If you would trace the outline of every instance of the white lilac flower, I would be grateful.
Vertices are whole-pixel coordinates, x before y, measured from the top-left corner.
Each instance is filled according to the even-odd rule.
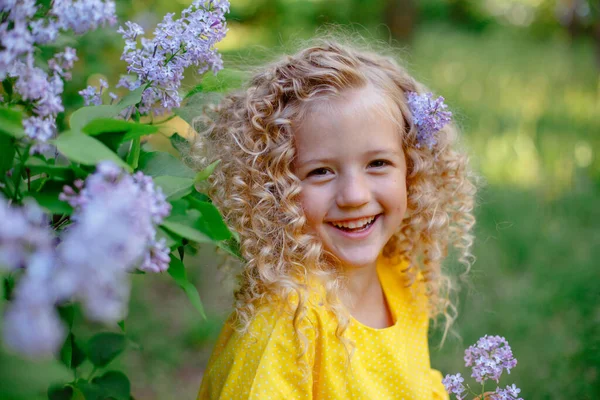
[[[24,268],[33,263],[38,264],[44,264],[51,255],[54,240],[47,226],[47,218],[37,204],[29,202],[22,207],[11,207],[1,195],[0,197],[0,242],[0,270],[11,271],[20,268]]]
[[[417,147],[426,146],[431,150],[436,143],[435,134],[451,121],[452,112],[446,111],[447,106],[444,102],[444,98],[440,96],[435,100],[432,93],[419,94],[414,92],[408,92],[407,95],[408,104],[411,111],[413,124],[417,127]]]
[[[229,11],[229,2],[224,0],[197,1],[182,12],[181,18],[174,20],[174,13],[167,14],[155,29],[153,39],[143,38],[144,30],[137,24],[128,21],[125,28],[120,27],[118,31],[126,41],[121,59],[127,62],[129,73],[135,76],[134,80],[122,78],[118,85],[134,90],[143,85],[150,83],[149,88],[143,92],[140,113],[154,112],[156,114],[161,114],[179,106],[181,99],[178,92],[185,69],[193,65],[197,67],[199,73],[203,73],[210,68],[215,73],[222,69],[222,60],[214,45],[223,39],[227,31],[224,14]],[[138,39],[142,47],[138,49]]]
[[[482,383],[488,379],[492,379],[498,383],[501,375],[504,369],[510,374],[510,370],[516,366],[517,361],[513,356],[511,348],[505,338],[498,336],[490,336],[486,335],[478,340],[476,344],[468,348],[465,352],[464,360],[467,367],[472,367],[472,376],[477,382]]]
[[[463,386],[464,379],[459,372],[458,374],[454,375],[446,375],[442,382],[445,387],[447,392],[451,394],[455,394],[459,400],[463,400],[466,396],[466,389],[464,385]]]

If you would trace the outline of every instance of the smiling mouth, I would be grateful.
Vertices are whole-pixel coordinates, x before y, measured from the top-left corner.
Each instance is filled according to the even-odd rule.
[[[347,232],[360,232],[366,230],[375,223],[381,214],[377,214],[379,215],[364,218],[357,220],[345,222],[344,221],[334,222],[327,222],[331,225],[337,229]]]

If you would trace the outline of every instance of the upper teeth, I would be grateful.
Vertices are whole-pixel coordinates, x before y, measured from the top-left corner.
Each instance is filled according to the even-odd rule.
[[[367,217],[356,220],[346,222],[344,221],[340,221],[332,222],[333,225],[337,227],[353,229],[357,228],[362,227],[372,222],[375,218],[375,216],[370,216],[372,217]]]

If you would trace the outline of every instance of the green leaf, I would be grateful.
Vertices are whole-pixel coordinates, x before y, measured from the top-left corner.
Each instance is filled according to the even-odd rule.
[[[125,333],[125,320],[122,320],[117,323],[119,327],[120,327],[122,332]]]
[[[184,264],[172,254],[170,256],[171,260],[170,265],[168,270],[167,270],[169,274],[182,289],[183,289],[191,303],[204,319],[206,319],[206,317],[202,303],[198,292],[195,286],[190,283],[187,278]]]
[[[87,135],[79,134],[69,131],[59,135],[52,143],[56,145],[61,153],[71,160],[86,165],[94,165],[103,160],[110,160],[125,168],[126,170],[131,171],[131,167],[120,158],[112,151],[102,143],[94,138]]]
[[[70,118],[70,126],[73,131],[80,132],[89,123],[94,120],[104,118],[112,118],[118,115],[122,109],[113,105],[99,105],[97,106],[89,106],[80,108],[73,113]]]
[[[117,106],[119,110],[119,112],[123,110],[128,107],[133,106],[137,104],[141,101],[143,91],[146,89],[147,85],[142,85],[121,99]]]
[[[26,167],[30,169],[32,175],[38,175],[36,174],[46,173],[54,179],[58,179],[67,181],[71,181],[75,179],[75,175],[74,171],[70,168],[65,166],[59,166],[50,164],[38,158],[34,157],[30,157],[25,163]]]
[[[95,384],[88,382],[84,380],[79,380],[76,385],[76,389],[80,390],[83,395],[85,400],[108,400],[104,395],[102,388]]]
[[[192,226],[190,226],[189,222],[184,222],[176,220],[171,216],[163,221],[161,226],[166,229],[182,237],[198,243],[212,243],[213,240],[193,226],[194,221],[192,221]]]
[[[48,400],[72,400],[73,398],[74,391],[72,387],[68,385],[64,385],[54,385],[49,387],[47,392]]]
[[[217,246],[224,251],[232,256],[236,257],[237,258],[242,261],[245,261],[240,251],[238,242],[234,240],[230,240],[228,241],[223,241],[217,242]]]
[[[185,95],[184,100],[189,98],[194,95],[198,93],[201,93],[203,90],[202,84],[199,84],[197,85]]]
[[[17,138],[21,138],[25,136],[25,134],[22,123],[22,112],[4,107],[0,107],[0,133]]]
[[[75,337],[71,331],[65,341],[61,349],[60,354],[60,360],[66,367],[74,370],[81,365],[86,358],[86,355],[76,342]]]
[[[127,162],[134,170],[138,168],[139,160],[141,149],[141,142],[139,137],[135,137],[131,142],[131,147],[127,156]]]
[[[72,329],[74,318],[75,311],[74,306],[73,304],[65,304],[58,307],[57,310],[62,321],[66,324],[70,331]]]
[[[189,178],[178,177],[172,176],[160,176],[153,179],[156,186],[161,187],[164,194],[167,198],[167,200],[175,200],[185,196],[189,194],[193,191],[193,179]]]
[[[119,371],[108,371],[103,375],[92,380],[92,383],[101,389],[103,398],[111,398],[117,400],[129,400],[131,387],[130,382],[126,375]]]
[[[165,238],[166,244],[167,247],[171,249],[181,244],[182,241],[180,237],[160,227],[159,228],[157,232],[157,240],[160,240],[161,238]]]
[[[191,126],[197,125],[194,122],[200,113],[209,111],[207,105],[220,103],[224,96],[223,93],[209,92],[196,92],[189,95],[183,106],[173,111]]]
[[[123,334],[108,332],[100,333],[92,337],[88,342],[86,347],[87,349],[87,356],[95,367],[104,367],[108,364],[126,348],[126,339]]]
[[[195,176],[195,172],[183,164],[180,160],[168,153],[159,151],[154,152],[145,152],[140,155],[139,168],[144,174],[154,177],[165,176],[171,176],[185,178],[192,178]]]
[[[203,181],[207,179],[214,171],[216,167],[220,162],[220,160],[216,160],[208,166],[199,172],[197,174],[194,180],[195,184]]]
[[[47,212],[50,214],[59,214],[71,215],[74,209],[66,202],[59,200],[58,193],[38,192],[27,192],[26,196],[34,198],[37,203]]]
[[[10,301],[12,298],[12,294],[14,290],[15,284],[15,280],[13,275],[9,275],[4,277],[3,283],[4,293],[4,299]]]
[[[0,135],[0,180],[4,178],[7,171],[12,167],[14,159],[15,151],[14,139],[12,137],[5,135]]]
[[[135,137],[139,137],[157,132],[158,128],[155,126],[131,122],[109,118],[99,118],[91,121],[83,127],[82,131],[92,136],[107,132],[120,133],[134,133]],[[124,137],[124,141],[129,140],[134,136],[129,137]]]
[[[178,151],[181,153],[186,153],[190,146],[190,142],[186,139],[178,134],[179,133],[175,133],[169,137],[170,142],[173,147]]]
[[[209,235],[214,240],[228,240],[232,235],[227,226],[224,222],[217,208],[212,203],[199,201],[191,197],[188,200],[191,206],[202,213],[198,221],[196,226],[201,230]]]

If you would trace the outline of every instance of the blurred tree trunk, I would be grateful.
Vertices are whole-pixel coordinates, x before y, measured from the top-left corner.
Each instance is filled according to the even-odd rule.
[[[402,41],[409,41],[412,37],[413,32],[416,24],[416,8],[413,0],[387,0],[385,10],[385,21],[394,39]]]

